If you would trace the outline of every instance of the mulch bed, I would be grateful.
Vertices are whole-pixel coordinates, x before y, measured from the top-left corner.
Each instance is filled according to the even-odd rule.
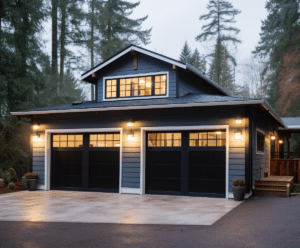
[[[16,188],[14,189],[10,189],[6,186],[4,187],[0,187],[0,194],[12,193],[15,192],[27,190],[28,189],[24,189],[23,187],[23,183],[21,182],[17,182],[16,184]]]

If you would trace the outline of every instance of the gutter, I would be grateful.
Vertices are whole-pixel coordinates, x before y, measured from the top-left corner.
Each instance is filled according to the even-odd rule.
[[[41,110],[18,112],[11,112],[10,114],[14,116],[38,115],[44,114],[48,114],[71,113],[76,113],[91,112],[114,111],[130,110],[149,109],[173,108],[194,107],[217,106],[223,106],[242,105],[261,104],[264,102],[261,100],[255,100],[251,101],[242,101],[222,102],[200,103],[175,104],[155,105],[134,106],[118,107],[112,107],[96,108],[76,109],[54,110],[47,110],[43,111]]]

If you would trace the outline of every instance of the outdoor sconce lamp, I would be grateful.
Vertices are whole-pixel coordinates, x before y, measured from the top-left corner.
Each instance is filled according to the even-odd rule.
[[[127,136],[128,136],[128,140],[133,141],[134,139],[134,133],[131,129],[130,131]]]
[[[134,125],[134,123],[132,122],[128,122],[127,125],[129,127],[133,127]]]
[[[239,129],[238,131],[235,131],[235,140],[241,140],[242,138],[242,133]]]
[[[39,128],[39,124],[38,123],[34,123],[33,125],[33,129],[36,130],[40,129]]]
[[[275,140],[276,138],[276,136],[272,135],[271,136],[271,140]]]
[[[283,144],[283,140],[279,140],[279,144]]]
[[[35,142],[39,142],[40,140],[40,134],[34,134],[33,137],[33,141]]]
[[[241,116],[237,116],[236,119],[236,124],[242,124],[242,121]]]

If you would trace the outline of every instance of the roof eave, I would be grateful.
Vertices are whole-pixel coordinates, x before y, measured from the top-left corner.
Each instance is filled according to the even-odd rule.
[[[78,109],[53,110],[49,110],[41,111],[36,110],[36,111],[15,112],[11,112],[11,115],[17,116],[21,116],[49,114],[70,113],[95,112],[94,111],[102,112],[100,111],[104,111],[132,110],[145,109],[152,109],[171,108],[194,107],[217,106],[222,106],[241,105],[262,104],[263,100],[253,100],[249,101],[237,101],[221,102],[199,103],[194,103],[172,104],[150,105],[135,106],[117,107],[94,108]]]

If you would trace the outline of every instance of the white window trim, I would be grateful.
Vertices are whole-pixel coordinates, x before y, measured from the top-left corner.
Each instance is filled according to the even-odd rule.
[[[103,87],[103,98],[102,96],[103,101],[115,101],[134,100],[147,99],[164,98],[168,98],[169,96],[169,71],[160,71],[162,72],[144,73],[140,74],[136,74],[116,76],[103,77],[103,83],[102,81]],[[138,77],[157,75],[161,75],[162,74],[166,74],[167,76],[166,87],[167,93],[166,95],[154,96],[156,95],[150,96],[144,96],[140,97],[140,96],[133,97],[129,97],[107,98],[105,97],[106,89],[106,83],[105,85],[106,80],[113,79],[125,78]]]
[[[51,157],[51,134],[54,133],[96,133],[119,132],[120,134],[120,169],[119,174],[119,192],[121,195],[122,191],[122,187],[121,189],[122,181],[122,139],[123,129],[121,128],[91,128],[89,129],[46,129],[45,132],[45,184],[44,189],[46,190],[50,190],[50,185]]]
[[[190,131],[199,130],[213,130],[226,129],[226,185],[225,189],[226,199],[230,198],[229,191],[229,125],[214,125],[210,126],[178,126],[156,127],[141,127],[141,153],[140,158],[141,163],[140,180],[140,194],[145,194],[145,168],[146,160],[145,162],[146,154],[146,132],[149,131],[181,131],[192,130]]]
[[[256,128],[256,154],[261,155],[265,155],[265,151],[266,147],[265,148],[266,142],[266,138],[265,131],[262,130],[258,128]],[[257,132],[259,132],[263,134],[264,136],[264,152],[258,151],[257,148],[258,150],[257,140],[258,142],[257,136]]]

